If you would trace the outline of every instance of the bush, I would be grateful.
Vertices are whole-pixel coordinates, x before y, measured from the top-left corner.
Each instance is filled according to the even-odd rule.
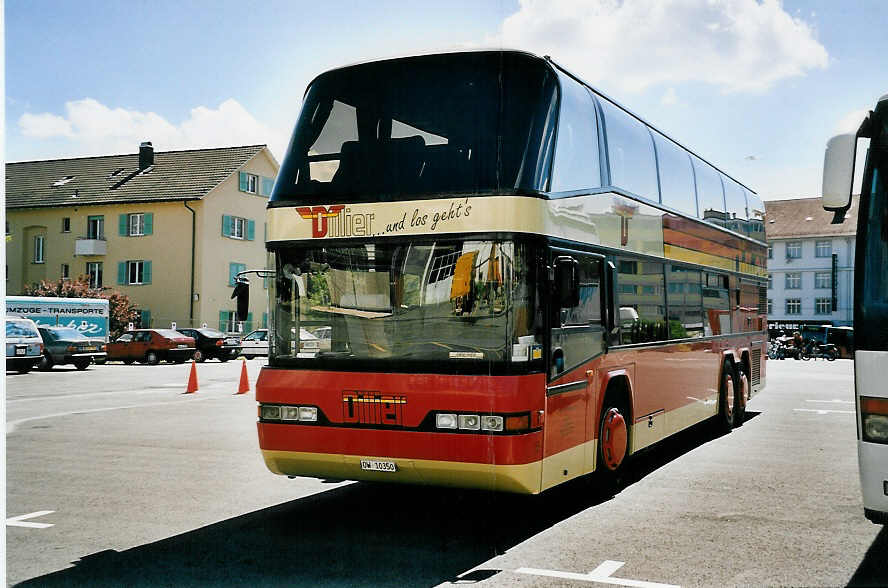
[[[110,317],[109,336],[112,341],[127,330],[128,323],[136,321],[138,314],[128,296],[114,290],[103,288],[90,288],[87,276],[80,276],[75,279],[60,279],[55,282],[45,281],[25,286],[23,294],[28,296],[72,298],[100,298],[109,300],[109,311]]]

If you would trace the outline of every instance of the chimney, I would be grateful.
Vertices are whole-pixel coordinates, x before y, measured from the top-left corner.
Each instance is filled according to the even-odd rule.
[[[142,170],[154,165],[154,151],[151,141],[141,142],[139,149],[139,169]]]

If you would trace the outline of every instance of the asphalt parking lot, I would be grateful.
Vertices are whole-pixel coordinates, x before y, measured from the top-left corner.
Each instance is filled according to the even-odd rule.
[[[246,361],[252,391],[236,395],[242,361],[198,363],[199,392],[183,395],[191,365],[127,366],[120,364],[7,376],[7,583],[30,585],[235,585],[376,586],[477,584],[493,586],[610,585],[661,586],[888,585],[888,532],[863,518],[857,473],[851,361],[768,362],[768,388],[751,402],[745,425],[719,438],[702,426],[681,434],[638,458],[628,478],[613,492],[599,486],[594,478],[571,483],[536,497],[279,477],[267,472],[258,452],[254,385],[262,360]]]

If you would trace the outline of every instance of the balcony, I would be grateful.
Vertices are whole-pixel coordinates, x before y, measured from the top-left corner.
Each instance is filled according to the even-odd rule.
[[[75,242],[75,255],[91,256],[106,255],[107,251],[107,241],[103,238],[98,239],[94,238],[77,238]]]

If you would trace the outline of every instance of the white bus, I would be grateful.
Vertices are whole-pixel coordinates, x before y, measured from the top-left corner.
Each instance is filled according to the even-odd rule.
[[[823,182],[823,207],[835,212],[834,223],[842,222],[851,202],[856,147],[858,138],[870,138],[862,180],[859,210],[855,211],[857,219],[857,242],[854,285],[855,377],[858,449],[861,482],[865,514],[868,519],[879,524],[888,524],[888,388],[885,384],[884,373],[888,365],[888,252],[888,95],[884,95],[856,133],[836,136],[829,141],[825,156]]]

